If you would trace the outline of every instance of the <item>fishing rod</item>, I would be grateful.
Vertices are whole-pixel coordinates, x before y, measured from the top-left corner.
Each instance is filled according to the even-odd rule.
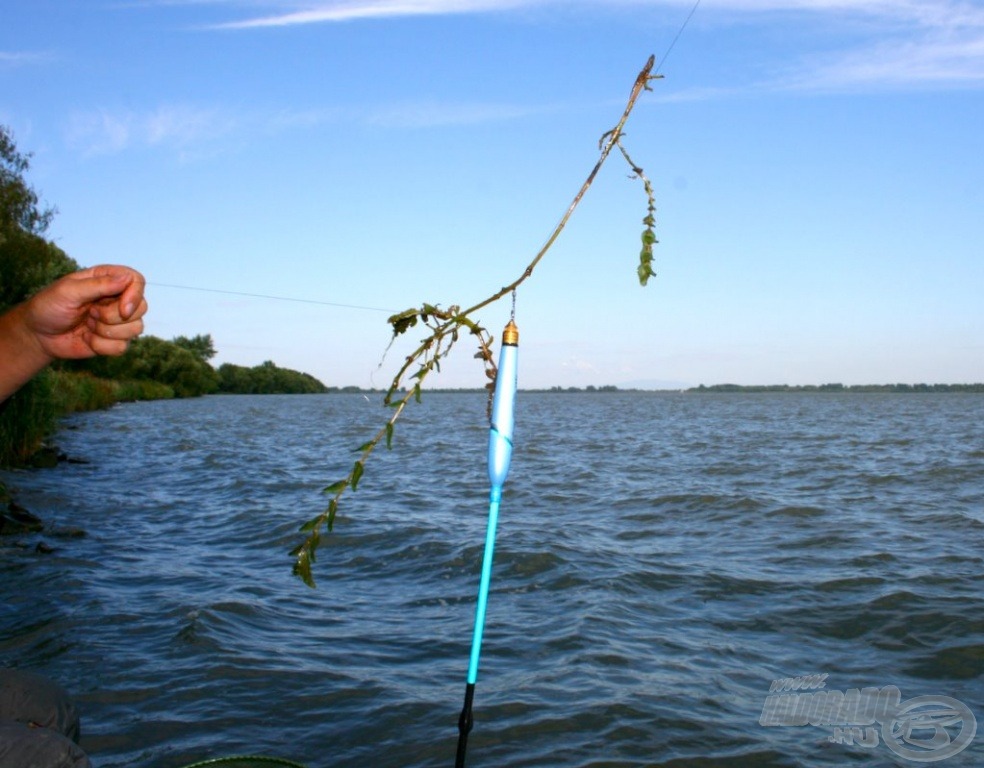
[[[513,446],[514,404],[517,385],[518,329],[512,317],[503,332],[502,342],[490,421],[488,456],[488,470],[491,487],[488,521],[476,610],[475,620],[463,707],[458,722],[459,735],[455,768],[464,768],[468,735],[473,726],[472,706],[477,677],[491,576],[495,539],[502,488],[509,470]]]

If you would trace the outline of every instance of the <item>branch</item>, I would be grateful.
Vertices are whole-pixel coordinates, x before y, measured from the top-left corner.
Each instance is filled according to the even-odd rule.
[[[600,156],[565,212],[541,248],[519,277],[485,299],[464,310],[455,304],[445,310],[436,305],[426,303],[391,316],[388,320],[393,330],[393,339],[421,323],[431,331],[406,358],[395,374],[384,398],[384,404],[393,409],[393,413],[381,429],[368,441],[355,450],[360,454],[348,476],[322,489],[331,498],[326,509],[303,524],[299,530],[308,536],[290,552],[295,559],[293,572],[309,586],[314,587],[312,569],[323,530],[331,533],[341,496],[348,490],[356,491],[362,477],[366,461],[384,438],[387,448],[391,447],[396,422],[411,399],[420,401],[423,382],[432,371],[440,372],[440,361],[447,356],[464,331],[475,337],[479,348],[475,356],[483,361],[490,398],[494,387],[496,371],[491,350],[492,336],[472,318],[475,313],[510,294],[531,276],[535,268],[557,240],[614,148],[618,147],[636,178],[642,179],[648,202],[638,273],[640,282],[643,286],[654,273],[652,269],[655,219],[655,202],[652,186],[640,167],[633,162],[621,143],[624,127],[641,93],[650,89],[650,82],[663,76],[652,74],[655,58],[651,55],[634,82],[624,110],[617,124],[599,139]]]

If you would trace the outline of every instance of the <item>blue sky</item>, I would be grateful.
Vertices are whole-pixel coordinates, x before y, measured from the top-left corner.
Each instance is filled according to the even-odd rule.
[[[552,229],[597,158],[597,141],[617,120],[634,79],[649,55],[664,56],[694,5],[692,0],[91,0],[7,0],[0,29],[0,120],[33,157],[30,181],[59,212],[49,233],[79,263],[121,262],[140,268],[150,281],[147,332],[163,337],[212,333],[222,361],[252,366],[264,360],[313,373],[330,385],[387,386],[402,346],[378,366],[389,339],[386,313],[424,303],[471,305],[519,276]],[[657,198],[656,279],[642,289],[634,277],[646,198],[619,157],[612,157],[558,243],[519,292],[520,386],[872,383],[984,381],[984,4],[950,0],[703,0],[627,125],[625,146],[652,179]],[[485,377],[464,345],[432,386],[481,386]],[[478,318],[497,334],[509,317],[508,301],[485,309]],[[288,297],[302,301],[280,301],[170,286]]]

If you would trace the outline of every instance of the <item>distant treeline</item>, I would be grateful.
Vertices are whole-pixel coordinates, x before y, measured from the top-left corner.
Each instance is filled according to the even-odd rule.
[[[327,388],[312,375],[276,366],[271,360],[251,368],[227,363],[215,369],[209,362],[216,354],[212,338],[207,334],[190,337],[179,336],[170,341],[147,335],[134,340],[125,354],[118,357],[103,357],[63,364],[62,368],[91,375],[97,378],[121,382],[150,382],[164,387],[157,396],[185,398],[217,393],[234,394],[301,394],[326,392]]]
[[[965,392],[984,393],[984,383],[964,384],[910,384],[848,385],[836,383],[817,385],[749,385],[721,384],[709,386],[702,385],[685,391],[694,393],[735,392],[753,393],[758,392],[803,392],[898,393]]]
[[[216,369],[208,361],[215,353],[210,335],[181,337],[168,341],[152,336],[136,338],[123,356],[56,363],[0,406],[0,466],[28,463],[57,427],[58,419],[71,413],[105,408],[119,402],[194,397],[211,394],[302,394],[327,392],[328,388],[310,374],[279,367],[269,360],[252,368],[225,363]]]

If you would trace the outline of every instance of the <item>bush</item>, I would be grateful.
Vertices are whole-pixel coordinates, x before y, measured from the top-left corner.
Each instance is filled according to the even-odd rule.
[[[41,448],[44,440],[54,433],[59,415],[53,396],[53,372],[43,371],[0,406],[0,466],[23,465]]]

